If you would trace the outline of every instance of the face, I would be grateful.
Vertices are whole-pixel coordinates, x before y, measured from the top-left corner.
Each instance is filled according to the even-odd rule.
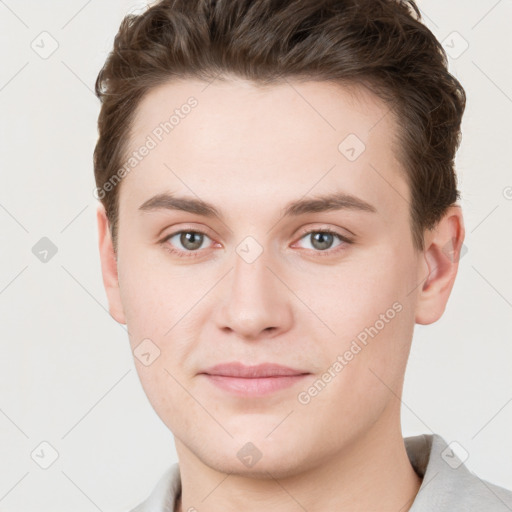
[[[109,289],[111,311],[116,320],[127,324],[138,374],[153,408],[175,436],[179,457],[189,455],[222,472],[281,476],[319,464],[370,433],[383,432],[398,425],[401,388],[418,306],[418,284],[424,276],[424,258],[413,248],[409,212],[410,193],[393,144],[397,123],[385,104],[365,89],[353,89],[320,82],[286,83],[261,88],[239,80],[215,81],[209,85],[191,80],[166,84],[152,90],[139,105],[131,136],[129,154],[136,150],[138,160],[121,181],[117,268],[118,288]],[[253,379],[215,376],[214,365],[237,362],[249,366],[269,363],[286,366],[301,375]],[[173,126],[164,124],[175,111]]]

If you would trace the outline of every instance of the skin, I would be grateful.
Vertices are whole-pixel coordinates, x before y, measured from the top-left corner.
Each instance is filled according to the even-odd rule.
[[[459,258],[447,257],[445,247],[452,241],[457,255],[465,236],[460,206],[451,206],[434,230],[425,231],[425,251],[414,250],[409,215],[410,193],[393,144],[397,123],[383,102],[366,89],[317,82],[281,83],[264,88],[232,78],[209,84],[191,80],[167,83],[151,90],[138,107],[129,148],[137,149],[160,122],[193,95],[199,103],[120,183],[119,250],[115,256],[103,206],[97,212],[102,273],[112,318],[128,326],[132,350],[149,337],[161,353],[148,367],[135,358],[139,378],[155,411],[174,434],[182,481],[178,510],[236,511],[408,511],[421,483],[407,458],[400,426],[400,396],[415,323],[430,324],[442,316],[456,276]],[[214,364],[232,361],[254,364],[271,361],[311,373],[298,384],[263,397],[240,398],[215,387],[198,372]],[[376,322],[396,302],[402,308],[307,405],[297,398],[347,351],[357,335]],[[376,213],[346,208],[285,218],[282,214],[288,202],[342,190],[373,205]],[[174,210],[139,211],[139,207],[152,196],[164,192],[207,201],[219,209],[223,219]],[[367,149],[352,163],[338,149],[339,143],[352,132],[363,141]],[[206,232],[201,248],[189,250],[177,237],[162,239],[181,230]],[[237,253],[237,247],[248,235],[255,239],[263,252],[250,264]],[[263,456],[251,468],[243,464],[236,453],[250,441]],[[322,250],[313,233],[328,228],[353,241],[349,244],[334,236],[329,249]],[[167,251],[166,247],[189,255],[195,250],[196,257],[180,257]]]

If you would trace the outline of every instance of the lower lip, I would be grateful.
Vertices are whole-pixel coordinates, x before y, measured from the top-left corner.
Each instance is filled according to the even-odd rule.
[[[229,377],[225,376],[204,374],[212,384],[226,391],[243,396],[260,396],[269,394],[292,386],[302,380],[307,374],[268,377],[262,378],[249,378]]]

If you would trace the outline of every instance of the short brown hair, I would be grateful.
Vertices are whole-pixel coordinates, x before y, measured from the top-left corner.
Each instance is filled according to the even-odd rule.
[[[176,78],[194,78],[210,81],[222,75],[232,75],[261,84],[272,84],[288,78],[367,86],[388,104],[397,121],[398,158],[404,169],[411,194],[410,215],[414,246],[422,251],[424,230],[433,228],[449,206],[459,199],[454,163],[455,154],[460,142],[460,127],[466,99],[463,87],[448,71],[446,52],[429,29],[421,23],[421,14],[414,1],[381,0],[162,0],[139,15],[129,15],[124,18],[115,39],[114,46],[96,80],[96,93],[102,103],[98,121],[99,137],[94,154],[94,170],[97,189],[102,191],[100,198],[107,212],[115,251],[117,246],[119,187],[105,187],[124,161],[135,110],[143,97],[152,87]]]

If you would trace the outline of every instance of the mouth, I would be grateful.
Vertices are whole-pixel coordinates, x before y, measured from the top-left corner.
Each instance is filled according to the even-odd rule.
[[[216,365],[207,369],[199,374],[204,375],[210,383],[223,390],[239,396],[264,396],[295,385],[310,373],[305,371],[271,363],[265,363],[254,366],[247,366],[237,362]]]

